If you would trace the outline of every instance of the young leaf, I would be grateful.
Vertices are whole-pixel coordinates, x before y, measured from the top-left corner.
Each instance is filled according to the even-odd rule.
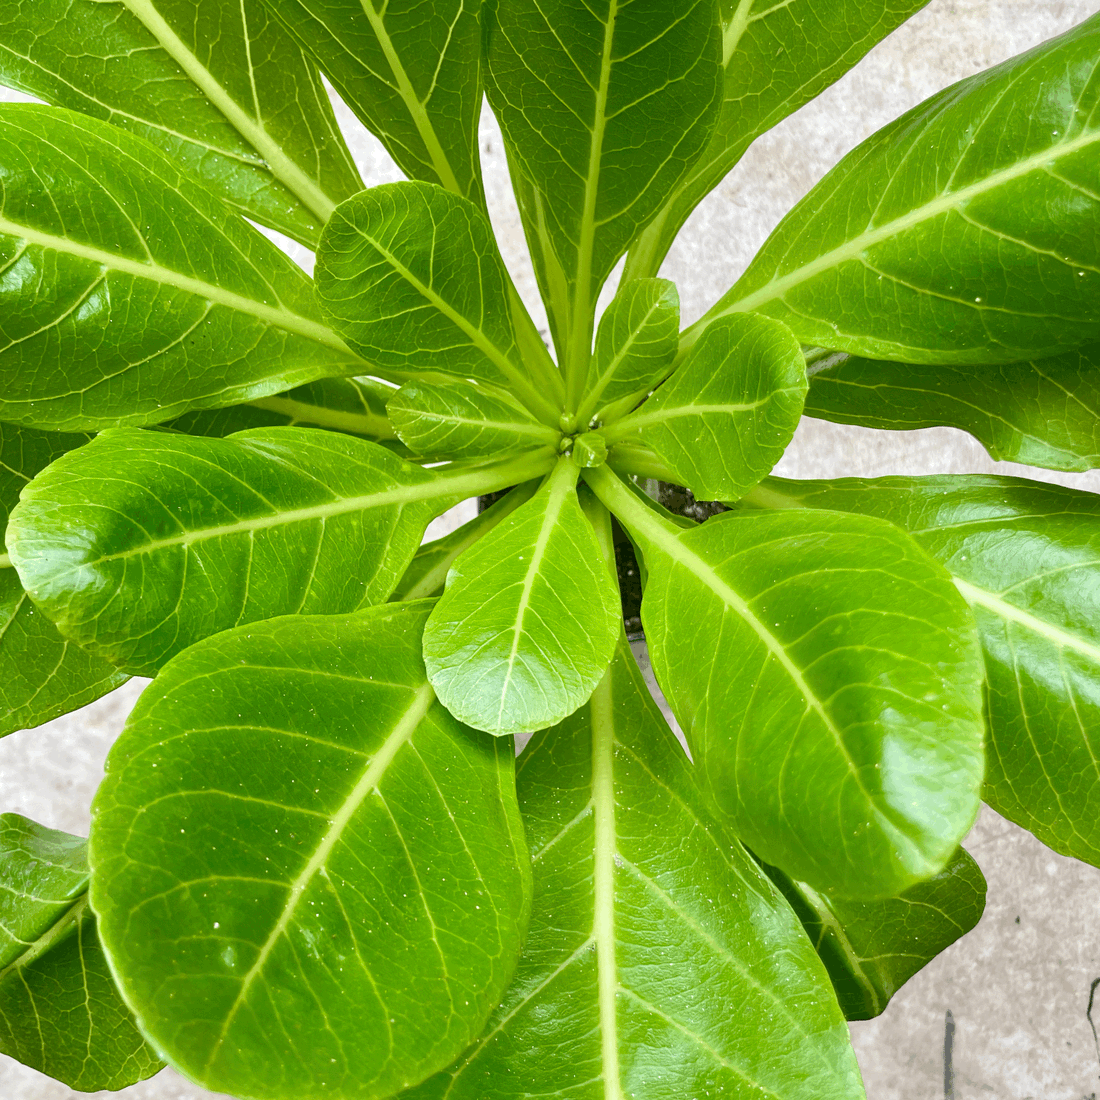
[[[80,1091],[117,1090],[154,1075],[163,1066],[137,1030],[133,1017],[119,996],[98,939],[96,921],[87,904],[88,873],[85,842],[80,838],[48,829],[18,815],[0,814],[0,1051]]]
[[[982,777],[981,657],[972,617],[945,572],[896,526],[870,517],[811,512],[725,513],[687,532],[662,521],[603,467],[584,476],[641,546],[649,574],[641,611],[655,673],[691,745],[699,780],[746,844],[769,863],[831,895],[887,898],[936,873],[946,864],[977,815]]]
[[[863,1096],[858,1069],[826,975],[789,907],[744,851],[708,814],[686,758],[655,706],[624,641],[592,700],[558,727],[536,735],[517,764],[520,803],[533,853],[535,894],[530,933],[515,980],[476,1043],[449,1069],[410,1094],[407,1100],[483,1100],[487,1097],[566,1096],[580,1100],[633,1097],[662,1100],[710,1096],[766,1096],[794,1100],[851,1100]]]
[[[321,321],[308,278],[285,255],[189,177],[166,154],[116,126],[57,109],[28,104],[0,106],[0,161],[5,177],[0,209],[0,263],[5,273],[0,289],[0,419],[43,428],[71,430],[161,422],[193,408],[224,406],[278,392],[319,377],[363,372],[364,366]]]
[[[576,493],[577,466],[564,457],[540,491],[457,559],[447,578],[447,589],[431,614],[424,637],[424,654],[428,675],[442,703],[462,722],[498,735],[529,731],[556,724],[583,704],[601,679],[614,650],[620,618],[618,594],[591,526],[581,510]]]
[[[674,375],[635,413],[604,431],[610,442],[639,436],[673,471],[676,481],[686,486],[700,500],[737,500],[773,468],[792,438],[800,418],[807,386],[805,364],[800,344],[785,326],[758,315],[735,315],[716,320],[692,348]]]
[[[475,201],[481,198],[480,160],[476,143],[482,96],[480,77],[481,36],[479,18],[480,0],[435,0],[427,10],[414,0],[264,0],[318,62],[338,92],[366,126],[379,138],[408,177],[435,183]]]
[[[1100,339],[1100,110],[1100,82],[1096,78],[1100,41],[1099,15],[1050,42],[943,91],[872,136],[834,168],[779,225],[738,283],[691,332],[696,339],[708,319],[735,311],[758,311],[785,321],[804,343],[875,357],[923,363],[992,364],[1028,359],[1071,349]]]
[[[145,1033],[183,1074],[210,1090],[273,1100],[320,1096],[358,1100],[387,1097],[448,1065],[477,1035],[512,977],[530,911],[532,877],[514,790],[514,746],[462,727],[437,703],[424,675],[420,638],[429,603],[377,607],[355,615],[281,618],[214,637],[175,658],[143,695],[107,761],[107,774],[93,805],[91,900],[114,972]]]
[[[353,437],[313,429],[275,428],[250,431],[222,440],[121,428],[104,432],[85,447],[63,456],[28,485],[8,527],[8,550],[31,597],[67,637],[128,671],[150,675],[173,654],[206,636],[235,625],[289,613],[341,613],[384,601],[409,563],[431,518],[464,497],[533,477],[529,457],[494,473],[472,472],[447,476],[405,463],[385,449]]]
[[[869,902],[827,898],[804,883],[795,883],[776,868],[765,868],[795,910],[829,972],[841,1009],[848,1020],[868,1020],[882,1013],[892,996],[918,971],[978,923],[985,906],[986,882],[978,866],[961,847],[944,870],[929,880],[914,885],[897,897]]]
[[[1100,410],[1097,406],[1096,379],[1100,366],[1100,344],[1054,357],[984,368],[900,364],[827,353],[809,368],[810,385],[805,414],[832,421],[883,429],[904,430],[946,425],[965,430],[977,438],[994,458],[1059,470],[1083,471],[1100,466]]]
[[[116,124],[149,140],[181,162],[188,172],[247,216],[313,247],[334,205],[362,187],[316,69],[258,0],[228,4],[215,0],[10,0],[0,11],[0,82],[55,104]]]

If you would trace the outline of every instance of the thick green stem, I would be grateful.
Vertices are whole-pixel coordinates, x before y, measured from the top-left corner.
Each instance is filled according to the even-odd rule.
[[[314,405],[282,396],[275,396],[255,400],[249,403],[255,407],[285,415],[296,421],[363,435],[380,440],[393,439],[397,437],[387,417],[369,412],[356,413]]]

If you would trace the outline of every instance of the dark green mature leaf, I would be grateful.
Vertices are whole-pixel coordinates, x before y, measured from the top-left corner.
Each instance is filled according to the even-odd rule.
[[[609,472],[601,468],[584,476],[641,546],[649,573],[641,613],[656,676],[691,745],[697,775],[742,839],[765,860],[832,896],[889,897],[942,869],[977,816],[982,776],[981,658],[973,620],[946,573],[897,527],[872,517],[810,512],[726,513],[684,532],[645,507]]]
[[[930,554],[941,561],[974,611],[985,657],[988,730],[985,798],[997,811],[1026,828],[1055,850],[1100,866],[1100,572],[1100,496],[1025,480],[996,477],[959,476],[791,483],[771,479],[759,489],[761,503],[783,507],[811,506],[871,513],[900,524]]]
[[[672,470],[676,479],[701,500],[737,500],[773,468],[789,443],[800,419],[807,386],[805,362],[799,342],[785,325],[752,314],[724,317],[714,322],[694,345],[674,375],[634,413],[605,432],[610,441],[640,437]]]
[[[123,129],[66,111],[27,104],[0,106],[0,162],[5,176],[0,211],[0,419],[45,428],[69,430],[159,422],[194,408],[218,407],[271,394],[325,375],[360,373],[366,368],[321,321],[308,277],[278,249],[189,177],[166,155]]]
[[[717,126],[703,154],[670,192],[660,212],[639,238],[627,261],[628,276],[655,274],[671,243],[698,202],[716,186],[756,138],[824,90],[859,61],[869,49],[926,4],[929,0],[830,0],[826,5],[817,0],[721,0],[724,81],[723,101]]]
[[[446,476],[404,462],[382,447],[349,436],[312,429],[274,428],[247,431],[224,440],[121,428],[104,432],[87,446],[62,457],[26,487],[8,528],[8,550],[32,599],[56,623],[63,634],[128,671],[150,675],[173,654],[213,632],[280,614],[346,612],[386,600],[410,561],[431,518],[465,496],[503,487],[546,470],[552,458],[518,464]]]
[[[453,1067],[409,1095],[409,1100],[502,1100],[522,1096],[551,1096],[582,1100],[641,1096],[648,1100],[682,1100],[687,1097],[766,1096],[792,1100],[852,1100],[863,1095],[855,1060],[826,976],[792,912],[747,854],[707,813],[684,754],[653,702],[624,641],[605,678],[587,705],[560,726],[537,735],[518,760],[518,786],[536,875],[532,926],[516,978],[480,1038]]]
[[[18,815],[0,814],[0,1051],[80,1091],[117,1090],[153,1075],[163,1066],[138,1031],[112,980],[96,931],[96,921],[87,904],[88,871],[85,842],[80,838],[48,829]]]
[[[461,721],[496,735],[539,730],[563,720],[586,700],[602,677],[615,648],[620,618],[618,594],[589,521],[582,512],[576,493],[577,468],[569,457],[563,458],[540,491],[457,559],[448,576],[446,590],[429,619],[424,638],[424,656],[430,679],[442,703]]]
[[[979,867],[962,848],[944,870],[929,880],[914,885],[897,897],[870,902],[827,898],[804,883],[795,883],[776,868],[765,868],[795,910],[829,972],[841,1009],[849,1020],[870,1019],[882,1013],[891,998],[915,973],[977,924],[984,910],[987,885]]]
[[[779,225],[742,278],[692,332],[695,339],[708,319],[733,311],[761,311],[785,321],[803,342],[866,356],[925,363],[989,364],[1023,360],[1068,350],[1100,339],[1100,58],[1100,15],[1044,45],[941,92],[874,135],[843,160]]]
[[[49,619],[34,608],[6,554],[0,556],[0,735],[39,725],[102,696],[125,681],[126,675],[63,638]],[[0,423],[0,530],[5,530],[11,509],[16,505],[20,491],[32,477],[60,455],[89,441],[89,435],[47,433]]]
[[[617,259],[687,171],[710,137],[721,92],[720,41],[716,0],[604,0],[588,5],[572,0],[499,0],[487,33],[488,94],[507,143],[525,229],[559,353],[578,386],[585,379],[591,346],[591,313],[598,293]]]
[[[389,1096],[446,1066],[478,1034],[513,974],[531,905],[531,872],[514,788],[514,746],[460,726],[436,701],[425,676],[419,643],[429,602],[377,607],[355,615],[281,618],[211,638],[175,659],[143,695],[112,752],[93,809],[91,899],[115,974],[144,1031],[180,1071],[209,1089],[271,1100],[321,1096],[366,1100]]]
[[[346,103],[381,141],[408,177],[434,182],[468,198],[480,199],[481,189],[477,134],[482,98],[480,70],[481,41],[479,17],[480,0],[434,0],[427,8],[418,0],[265,0],[270,7],[316,59]]]
[[[219,0],[9,0],[0,11],[0,81],[49,102],[113,123],[146,138],[179,160],[193,176],[244,214],[312,246],[336,203],[363,187],[337,126],[317,70],[258,0],[227,4]]]
[[[1082,471],[1100,466],[1100,396],[1096,384],[1100,373],[1100,344],[1061,355],[1034,361],[979,368],[901,364],[820,352],[821,358],[809,367],[810,386],[805,413],[828,420],[884,429],[903,430],[945,425],[968,431],[984,445],[993,458],[1060,470]]]

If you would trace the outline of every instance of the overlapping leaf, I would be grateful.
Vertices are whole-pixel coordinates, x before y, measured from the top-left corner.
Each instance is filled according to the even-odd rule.
[[[182,163],[187,171],[246,215],[312,246],[334,205],[362,187],[316,69],[258,0],[227,4],[219,0],[9,0],[0,12],[0,81],[49,102],[119,125],[155,143]]]
[[[363,372],[364,366],[322,322],[307,277],[278,249],[189,177],[165,154],[121,128],[65,111],[28,104],[0,106],[0,161],[4,175],[0,219],[0,419],[43,428],[73,430],[163,421],[191,409],[223,406],[271,394],[320,377]]]
[[[1044,45],[941,92],[874,135],[849,155],[782,221],[737,284],[707,316],[752,309],[785,321],[803,342],[860,355],[912,362],[978,365],[1023,360],[1081,347],[1100,338],[1100,45],[1100,15]]]
[[[514,982],[480,1038],[448,1071],[409,1094],[409,1100],[492,1100],[535,1095],[587,1100],[637,1096],[652,1100],[682,1100],[686,1097],[763,1095],[790,1100],[852,1100],[863,1095],[855,1060],[826,976],[789,907],[742,849],[706,812],[686,758],[651,699],[624,641],[607,675],[588,704],[560,726],[537,735],[518,761],[519,793],[535,870],[535,897],[528,943]]]
[[[423,601],[375,608],[352,616],[287,617],[220,635],[181,654],[143,695],[108,760],[106,778],[96,797],[90,842],[91,900],[115,974],[143,1029],[178,1069],[210,1090],[273,1100],[320,1096],[361,1100],[386,1097],[446,1066],[479,1032],[514,972],[530,908],[531,872],[515,795],[513,744],[462,727],[437,703],[425,676],[419,641],[430,604]]]
[[[163,1066],[137,1030],[133,1017],[118,995],[99,942],[95,919],[87,904],[88,871],[85,842],[80,838],[45,828],[14,813],[0,815],[0,1051],[82,1092],[122,1088],[155,1074]]]

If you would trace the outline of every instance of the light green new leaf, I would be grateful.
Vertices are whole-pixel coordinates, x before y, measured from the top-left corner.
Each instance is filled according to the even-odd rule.
[[[968,431],[984,445],[993,458],[1059,470],[1082,471],[1100,466],[1100,393],[1096,387],[1100,371],[1100,344],[1034,361],[979,368],[902,364],[851,357],[843,353],[817,352],[819,358],[809,366],[810,384],[805,410],[808,415],[833,421],[883,429],[905,430],[945,425]]]
[[[327,95],[314,66],[258,0],[77,0],[9,0],[0,11],[0,82],[52,103],[116,124],[153,142],[181,162],[189,173],[244,214],[313,247],[335,204],[363,187],[337,126]]]
[[[428,375],[405,384],[387,404],[387,414],[399,438],[414,454],[460,458],[488,457],[526,448],[557,446],[562,432],[539,422],[506,391],[492,385],[455,378]]]
[[[477,137],[482,98],[480,66],[481,49],[480,0],[435,0],[426,8],[420,0],[264,0],[315,58],[343,99],[378,138],[408,177],[436,183],[468,198],[481,200],[481,184]]]
[[[1016,478],[958,476],[792,483],[771,479],[752,494],[768,506],[843,509],[882,516],[904,527],[929,554],[941,561],[974,611],[985,658],[988,734],[985,800],[1055,850],[1100,866],[1100,593],[1100,496]]]
[[[33,606],[7,556],[0,556],[0,735],[39,725],[100,697],[126,681],[126,675],[63,638],[51,621]],[[22,489],[33,476],[65,452],[88,442],[90,436],[41,432],[8,424],[0,424],[0,532],[6,528],[8,517]]]
[[[780,224],[736,285],[691,332],[690,343],[711,318],[735,311],[758,311],[785,321],[804,343],[871,357],[914,362],[977,365],[1018,361],[1073,349],[1100,337],[1100,18],[1096,16],[1053,41],[943,91],[872,136],[829,173]]]
[[[154,1075],[163,1066],[137,1030],[133,1017],[119,996],[100,945],[94,917],[87,904],[88,871],[85,842],[80,838],[48,829],[18,815],[0,814],[0,1052],[81,1091],[117,1090]]]
[[[389,1096],[446,1066],[477,1036],[513,974],[530,911],[531,873],[514,787],[514,745],[462,727],[436,701],[425,676],[419,641],[430,603],[377,607],[355,615],[281,618],[211,638],[173,660],[143,695],[107,761],[107,774],[93,804],[91,900],[114,972],[144,1031],[177,1069],[206,1089],[268,1100],[370,1100]]]
[[[896,526],[871,517],[816,512],[726,513],[684,532],[647,508],[605,467],[584,476],[643,549],[648,575],[641,611],[654,670],[691,747],[699,781],[747,845],[761,858],[830,895],[888,898],[945,867],[977,814],[982,778],[981,656],[973,619],[947,574]]]
[[[449,476],[407,464],[382,447],[345,435],[312,429],[274,428],[247,431],[223,440],[122,428],[102,433],[87,446],[62,457],[26,487],[8,527],[8,550],[32,599],[65,636],[128,671],[149,675],[175,653],[204,637],[238,624],[290,613],[341,613],[385,601],[410,561],[431,518],[465,496],[500,488],[544,471],[552,459],[494,467]]]
[[[574,0],[499,0],[487,30],[488,95],[506,142],[528,241],[560,356],[578,385],[584,380],[591,347],[591,315],[597,294],[616,261],[702,151],[712,132],[721,90],[720,45],[717,0],[603,0],[588,5]]]
[[[362,373],[365,367],[322,322],[308,277],[277,248],[180,170],[179,164],[142,139],[112,125],[66,111],[27,103],[0,106],[0,162],[4,180],[0,209],[0,420],[58,430],[98,429],[119,424],[147,424],[169,419],[191,409],[223,406],[272,394],[323,376]]]
[[[737,500],[771,470],[789,444],[801,416],[807,386],[805,362],[799,342],[783,324],[752,314],[723,317],[712,324],[690,351],[673,376],[633,414],[604,432],[610,441],[640,439],[668,464],[676,479],[701,500]]]
[[[564,457],[540,491],[459,557],[449,572],[445,593],[430,616],[424,638],[424,654],[430,680],[442,703],[461,721],[496,735],[539,730],[561,721],[587,700],[609,664],[619,632],[620,613],[618,594],[589,521],[581,510],[576,493],[577,466]]]
[[[944,870],[929,880],[914,885],[897,897],[870,902],[828,898],[804,883],[795,883],[776,868],[765,868],[798,915],[829,972],[842,1011],[849,1020],[870,1019],[882,1013],[892,996],[918,971],[978,923],[985,907],[986,883],[979,867],[962,848]]]
[[[723,99],[717,126],[706,148],[690,170],[670,192],[660,212],[639,238],[627,261],[627,276],[655,274],[675,237],[698,202],[722,180],[756,138],[824,90],[859,61],[869,49],[927,4],[928,0],[808,0],[721,0],[723,47]]]
[[[863,1096],[858,1069],[825,972],[788,905],[738,844],[707,813],[687,759],[652,700],[624,640],[608,673],[587,705],[560,726],[536,735],[517,765],[519,793],[536,876],[531,928],[517,975],[482,1035],[453,1067],[406,1096],[408,1100],[507,1100],[522,1096],[568,1097],[572,1100],[682,1100],[689,1097],[767,1096],[787,1100],[854,1100]]]

